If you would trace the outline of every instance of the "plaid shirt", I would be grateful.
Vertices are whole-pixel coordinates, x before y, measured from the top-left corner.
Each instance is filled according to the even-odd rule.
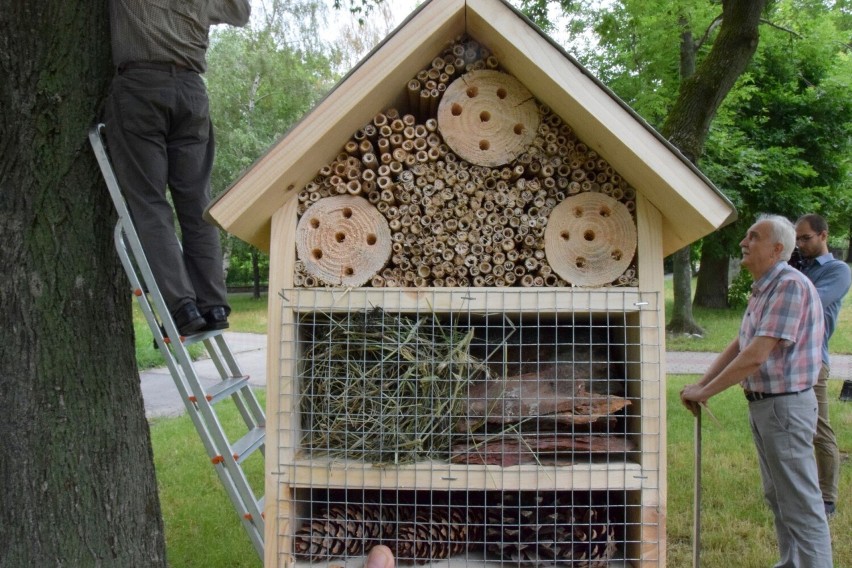
[[[109,0],[113,64],[118,67],[127,62],[153,62],[177,64],[201,73],[206,72],[206,53],[209,43],[209,29],[211,25],[228,24],[235,26],[244,26],[249,20],[251,6],[249,0]]]
[[[776,264],[752,286],[752,294],[739,332],[739,344],[741,352],[756,335],[781,339],[759,370],[742,382],[742,386],[749,391],[769,393],[797,392],[813,386],[816,382],[821,366],[821,352],[825,329],[822,306],[816,290],[810,280],[783,261]]]

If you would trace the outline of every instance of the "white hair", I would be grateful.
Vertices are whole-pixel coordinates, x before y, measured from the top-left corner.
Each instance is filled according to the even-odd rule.
[[[788,219],[780,215],[768,214],[760,214],[755,222],[767,221],[770,227],[769,235],[773,243],[780,243],[783,247],[780,255],[780,259],[788,262],[795,247],[796,233],[794,224]]]

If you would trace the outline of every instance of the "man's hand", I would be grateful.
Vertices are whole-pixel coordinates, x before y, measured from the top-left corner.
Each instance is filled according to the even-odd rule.
[[[697,384],[691,384],[683,387],[680,393],[681,402],[692,414],[697,416],[700,411],[701,405],[705,405],[708,397],[704,394],[704,390],[702,386]]]

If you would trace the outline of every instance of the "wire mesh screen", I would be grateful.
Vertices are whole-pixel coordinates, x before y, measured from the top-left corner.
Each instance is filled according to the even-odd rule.
[[[281,291],[284,339],[279,409],[286,417],[280,439],[280,470],[288,548],[298,562],[357,565],[373,545],[386,544],[401,563],[513,563],[521,565],[596,566],[635,566],[650,522],[643,512],[643,490],[658,488],[657,457],[647,460],[647,453],[659,453],[659,375],[648,381],[649,368],[658,368],[659,345],[653,346],[642,328],[649,320],[642,315],[657,310],[657,295],[615,288],[589,291],[461,289],[390,290],[297,289]]]

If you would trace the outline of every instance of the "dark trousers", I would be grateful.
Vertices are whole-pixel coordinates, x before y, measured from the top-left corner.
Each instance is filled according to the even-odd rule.
[[[109,151],[118,180],[127,201],[149,263],[168,307],[171,312],[194,300],[203,313],[212,306],[227,306],[221,247],[217,228],[203,220],[203,213],[210,200],[210,181],[215,145],[206,88],[200,76],[193,72],[129,69],[115,76],[106,112],[106,134]],[[175,214],[180,227],[182,250],[176,234]],[[167,186],[171,193],[174,211],[167,197]]]

